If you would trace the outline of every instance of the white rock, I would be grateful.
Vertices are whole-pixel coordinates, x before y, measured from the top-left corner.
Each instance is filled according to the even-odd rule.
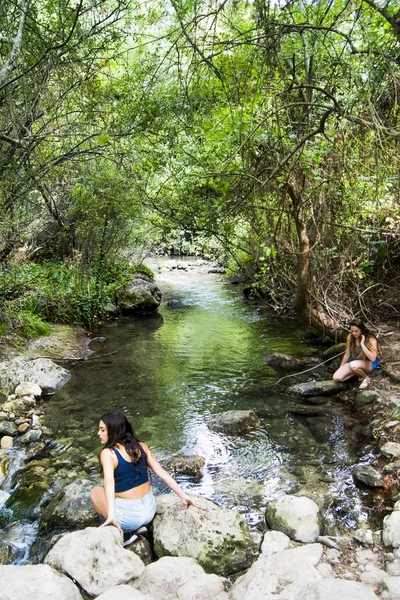
[[[13,446],[13,437],[5,435],[1,438],[0,445],[1,448],[12,448]]]
[[[383,524],[383,542],[385,546],[392,546],[395,548],[400,548],[400,511],[395,509],[391,514],[384,517]]]
[[[384,580],[383,585],[383,589],[387,590],[388,595],[389,600],[400,600],[400,577],[389,577]]]
[[[390,442],[385,443],[380,449],[382,453],[383,454],[388,457],[392,457],[396,458],[400,457],[400,443]]]
[[[70,579],[54,570],[49,566],[40,564],[38,565],[26,565],[22,566],[8,565],[4,565],[0,566],[0,596],[1,600],[46,600],[82,600],[82,597],[78,589]]]
[[[357,529],[354,534],[354,538],[358,540],[360,542],[367,545],[371,545],[374,543],[372,530],[368,529]]]
[[[42,394],[42,390],[40,386],[36,383],[28,382],[21,382],[15,389],[15,396],[18,398],[22,398],[23,396],[27,396],[40,397]]]
[[[288,598],[294,597],[298,587],[321,579],[321,574],[313,567],[319,562],[323,550],[321,544],[311,544],[289,550],[285,550],[272,555],[268,558],[261,555],[248,571],[248,572],[237,580],[232,588],[230,593],[232,600],[264,600],[278,598],[277,594],[283,590],[287,593]],[[293,582],[296,582],[296,590],[290,589]],[[289,589],[285,590],[286,585]]]
[[[271,529],[282,531],[292,539],[307,543],[314,542],[320,534],[322,521],[318,505],[312,499],[302,496],[283,495],[268,504],[266,511],[266,516],[268,524]]]
[[[157,600],[152,597],[143,595],[140,591],[134,588],[130,585],[121,585],[117,586],[113,586],[109,588],[99,596],[97,596],[96,600]]]
[[[388,573],[381,569],[380,569],[374,565],[367,564],[364,571],[360,574],[360,581],[370,586],[381,587],[384,580],[389,577]]]
[[[368,586],[358,582],[339,579],[327,579],[307,585],[303,589],[298,595],[297,600],[375,600],[378,598]]]
[[[223,579],[214,574],[204,574],[178,588],[176,595],[179,600],[209,600],[225,593]],[[226,594],[227,600],[229,600],[228,594]]]
[[[264,536],[261,548],[261,552],[264,556],[268,557],[277,552],[284,550],[289,546],[290,542],[290,538],[282,532],[278,531],[267,531]]]
[[[176,593],[179,588],[187,583],[191,583],[196,578],[205,575],[203,568],[190,558],[182,557],[163,557],[157,561],[146,566],[145,570],[139,578],[132,582],[132,585],[144,594],[148,594],[160,600],[176,600]]]
[[[45,558],[45,563],[67,574],[74,579],[91,595],[96,596],[102,593],[109,587],[129,582],[131,579],[139,577],[144,572],[144,565],[140,558],[132,552],[124,549],[122,545],[122,537],[120,532],[113,526],[102,528],[87,528],[83,530],[67,534],[58,541]]]
[[[371,562],[375,562],[377,559],[376,555],[369,549],[364,550],[362,549],[358,549],[355,554],[355,558],[358,564],[361,565],[366,565],[366,564]]]

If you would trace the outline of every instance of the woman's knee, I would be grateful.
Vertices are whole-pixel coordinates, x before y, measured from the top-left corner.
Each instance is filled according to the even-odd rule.
[[[337,383],[342,381],[342,379],[340,375],[336,372],[333,375],[333,381]]]
[[[94,503],[101,497],[101,496],[103,492],[103,488],[100,486],[96,486],[94,487],[93,487],[90,493],[90,498],[93,504]]]

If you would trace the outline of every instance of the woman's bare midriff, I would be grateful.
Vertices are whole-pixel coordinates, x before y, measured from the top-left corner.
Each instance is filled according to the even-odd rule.
[[[138,486],[122,492],[115,493],[116,497],[127,499],[139,499],[144,497],[150,490],[150,482],[146,482]]]

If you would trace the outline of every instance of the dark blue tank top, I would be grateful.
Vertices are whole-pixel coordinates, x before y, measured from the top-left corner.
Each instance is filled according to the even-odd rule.
[[[120,493],[139,486],[149,481],[147,466],[147,456],[142,447],[141,450],[141,455],[138,461],[135,463],[130,462],[125,459],[116,448],[113,448],[118,460],[118,464],[114,471],[115,492]]]

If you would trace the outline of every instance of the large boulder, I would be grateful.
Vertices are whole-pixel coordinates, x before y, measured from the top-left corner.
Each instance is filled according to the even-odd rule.
[[[0,363],[0,392],[7,394],[11,394],[19,384],[25,382],[36,383],[41,389],[43,394],[52,394],[66,383],[70,379],[71,375],[69,371],[46,358],[40,358],[32,360],[21,358],[16,358],[12,360]]]
[[[209,573],[214,573],[224,576],[242,570],[248,566],[248,553],[251,543],[248,526],[244,518],[235,511],[220,507],[213,502],[202,498],[198,498],[201,508],[190,506],[186,510],[181,503],[175,503],[165,509],[161,515],[157,514],[153,522],[154,547],[157,557],[167,556],[190,557],[194,559]]]
[[[342,600],[377,600],[378,596],[372,591],[370,587],[362,583],[340,579],[327,579],[307,585],[303,589],[297,596],[296,600],[338,600],[339,598]]]
[[[297,395],[306,397],[309,396],[329,396],[334,395],[342,391],[347,389],[348,385],[344,382],[334,382],[333,380],[317,381],[312,381],[293,385],[289,389],[289,391]]]
[[[124,584],[141,576],[145,568],[142,561],[134,553],[124,549],[122,545],[122,534],[114,527],[110,526],[103,528],[91,528],[66,534],[55,544],[46,557],[44,563],[68,575],[77,582],[89,595],[96,596],[102,593],[108,588],[115,585]]]
[[[62,490],[60,490],[42,512],[40,520],[40,531],[56,528],[73,529],[86,527],[91,525],[95,525],[99,523],[99,519],[97,514],[94,510],[90,498],[90,492],[93,486],[92,482],[85,479],[75,481]]]
[[[322,529],[322,520],[318,505],[312,499],[302,496],[283,495],[268,504],[266,511],[266,517],[268,525],[271,529],[283,532],[293,540],[308,543],[314,542],[320,534]]]
[[[159,600],[208,600],[211,598],[223,600],[223,596],[224,588],[224,580],[214,574],[207,575],[201,567],[193,559],[185,557],[164,557],[159,560],[147,566],[142,576],[133,582],[134,587],[146,595],[146,599],[149,597]]]
[[[156,284],[152,282],[149,276],[144,273],[136,273],[132,276],[132,280],[123,286],[115,290],[115,299],[117,305],[123,314],[130,314],[140,312],[150,312],[156,310],[160,304],[162,297],[161,291]]]
[[[8,565],[0,566],[0,577],[1,587],[0,596],[1,600],[26,600],[27,597],[31,600],[54,600],[58,599],[67,600],[82,600],[82,597],[78,589],[68,577],[59,573],[48,565],[26,565],[22,566]]]
[[[221,432],[230,435],[242,434],[260,426],[261,422],[257,414],[252,410],[229,410],[211,419],[208,423],[208,427],[215,432]]]
[[[300,547],[275,553],[267,557],[262,555],[251,567],[246,574],[237,579],[230,593],[232,600],[271,600],[282,597],[279,593],[283,592],[283,598],[294,584],[298,588],[309,583],[313,583],[321,579],[320,573],[314,568],[320,561],[322,554],[322,544],[311,544]],[[293,595],[293,600],[297,597]]]

